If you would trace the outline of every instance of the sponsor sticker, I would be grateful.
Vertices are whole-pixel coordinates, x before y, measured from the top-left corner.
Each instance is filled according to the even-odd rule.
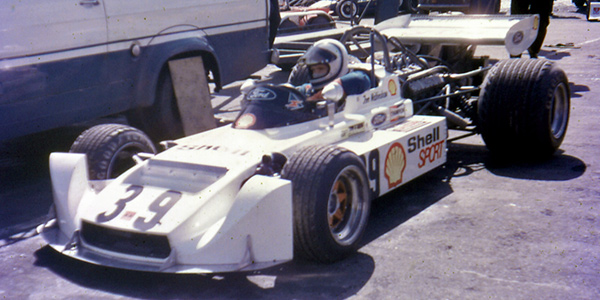
[[[132,219],[133,219],[133,218],[136,214],[136,212],[132,211],[127,211],[122,215],[121,219],[126,220],[124,221],[128,221]]]
[[[370,94],[364,95],[363,96],[363,104],[380,100],[385,98],[388,97],[388,92],[384,91],[377,91]]]
[[[288,103],[284,106],[289,110],[298,110],[304,108],[303,101],[303,100],[299,98],[296,94],[292,93],[289,94]]]
[[[415,120],[407,120],[407,121],[400,124],[390,129],[390,130],[394,131],[403,132],[409,132],[427,125],[431,123],[427,121]]]
[[[361,123],[356,124],[348,127],[348,129],[342,131],[342,138],[346,138],[353,135],[360,133],[365,131],[366,128],[364,123],[361,122]]]
[[[276,95],[275,92],[270,89],[263,87],[257,87],[249,92],[246,99],[256,101],[258,100],[263,101],[267,101],[276,99]]]
[[[377,113],[379,114],[374,115],[371,120],[371,124],[374,126],[378,126],[384,124],[387,118],[386,114],[382,113]]]
[[[391,189],[397,186],[402,183],[403,178],[403,174],[406,168],[406,154],[404,149],[401,144],[396,142],[390,147],[388,151],[385,159],[384,172],[385,177],[388,183],[388,188]]]
[[[408,152],[411,153],[415,151],[428,146],[440,140],[440,126],[433,128],[431,132],[425,135],[418,134],[409,138],[408,141]]]
[[[513,36],[512,40],[514,44],[518,44],[522,42],[524,38],[524,33],[521,31],[517,31]]]
[[[392,96],[395,96],[397,93],[397,86],[396,82],[392,79],[390,79],[388,83],[388,90]]]
[[[250,127],[254,125],[256,121],[256,117],[254,114],[250,113],[245,113],[236,120],[235,126],[236,128],[245,129]]]

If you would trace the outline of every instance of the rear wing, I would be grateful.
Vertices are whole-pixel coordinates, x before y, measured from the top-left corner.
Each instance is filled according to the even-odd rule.
[[[508,16],[498,15],[449,15],[425,16],[414,15],[405,27],[393,26],[398,22],[397,18],[391,19],[375,26],[383,35],[397,38],[404,43],[411,44],[471,45],[504,45],[508,53],[512,55],[517,55],[528,49],[536,38],[539,25],[539,15],[514,15]]]
[[[382,22],[374,27],[385,36],[394,37],[407,44],[458,45],[491,45],[504,46],[509,54],[518,55],[527,49],[536,38],[539,25],[539,15],[513,15],[507,16],[499,15],[403,15]],[[277,64],[293,64],[315,41],[325,38],[339,39],[348,28],[337,28],[313,32],[277,37],[274,44],[280,55]]]

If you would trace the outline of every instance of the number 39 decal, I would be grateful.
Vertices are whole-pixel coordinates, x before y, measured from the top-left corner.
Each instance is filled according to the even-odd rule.
[[[177,203],[182,196],[181,192],[170,190],[168,190],[157,197],[149,206],[149,211],[154,213],[154,216],[150,218],[138,217],[133,224],[134,228],[144,231],[148,230],[160,223],[161,218]],[[117,217],[125,208],[127,203],[131,201],[140,195],[143,189],[143,186],[131,185],[126,190],[126,196],[120,199],[115,203],[116,207],[111,213],[103,212],[96,217],[96,221],[99,223],[107,222]]]

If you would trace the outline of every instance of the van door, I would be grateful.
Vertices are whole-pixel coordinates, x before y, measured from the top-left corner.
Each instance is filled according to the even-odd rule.
[[[61,51],[95,45],[104,45],[107,39],[105,12],[100,0],[65,0],[19,1],[4,1],[0,8],[0,39],[2,43],[0,47],[0,59],[47,53],[55,51]]]
[[[101,65],[107,49],[106,44],[107,38],[105,13],[101,0],[33,0],[29,1],[7,0],[0,7],[0,96],[0,140],[11,138],[62,126],[83,120],[92,114],[86,111],[88,94],[93,94],[102,83],[100,76]]]
[[[205,48],[213,50],[220,73],[221,80],[223,84],[242,78],[258,70],[266,65],[270,56],[268,50],[268,13],[267,0],[143,0],[104,0],[108,19],[109,52],[117,52],[129,49],[136,43],[140,45],[143,53],[148,53],[147,48],[151,48],[155,52],[168,53],[162,50],[184,45],[186,39],[201,39],[205,41]]]

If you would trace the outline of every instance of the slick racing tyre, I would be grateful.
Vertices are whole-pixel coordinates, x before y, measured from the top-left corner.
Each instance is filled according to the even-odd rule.
[[[562,70],[549,61],[541,59],[512,59],[501,61],[493,66],[484,81],[478,105],[479,130],[490,152],[497,157],[514,159],[525,158],[546,158],[552,155],[558,148],[566,135],[570,106],[570,93],[567,77]]]
[[[358,156],[348,150],[332,146],[313,146],[304,149],[295,154],[285,166],[283,172],[283,177],[292,181],[293,189],[294,243],[295,256],[309,260],[325,263],[335,262],[358,250],[359,242],[365,230],[370,209],[369,189],[367,177],[362,162]]]
[[[350,20],[354,18],[358,15],[358,5],[355,0],[342,0],[338,2],[336,6],[335,11],[338,16],[340,20]]]
[[[103,124],[92,127],[81,134],[76,140],[71,147],[70,152],[75,153],[83,153],[87,155],[90,180],[102,180],[115,178],[136,164],[132,155],[143,152],[156,154],[156,150],[150,138],[141,131],[132,127],[119,124]]]

